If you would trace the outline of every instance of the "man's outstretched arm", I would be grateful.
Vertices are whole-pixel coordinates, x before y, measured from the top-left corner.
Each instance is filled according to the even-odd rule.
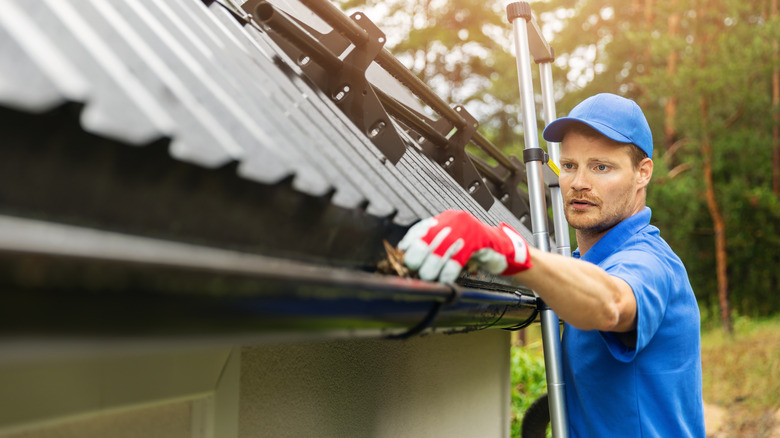
[[[406,251],[405,262],[411,269],[418,270],[422,279],[434,281],[450,282],[455,280],[466,262],[471,260],[488,272],[505,275],[515,275],[518,280],[532,289],[564,320],[579,329],[621,332],[631,331],[636,328],[636,301],[630,286],[623,280],[610,275],[596,265],[576,259],[545,252],[529,246],[519,234],[505,223],[493,228],[481,222],[468,213],[460,211],[447,211],[437,216],[424,220],[412,227],[399,244],[399,248]]]
[[[596,265],[580,260],[542,251],[535,248],[530,248],[530,254],[534,264],[532,268],[514,275],[518,280],[536,292],[563,320],[580,329],[619,332],[627,332],[636,329],[636,299],[630,286],[623,280],[608,273]]]

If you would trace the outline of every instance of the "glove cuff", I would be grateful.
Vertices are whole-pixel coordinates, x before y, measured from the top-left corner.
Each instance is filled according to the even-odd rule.
[[[501,275],[512,275],[530,269],[533,265],[527,243],[523,237],[509,225],[501,222],[498,227],[500,234],[505,237],[508,243],[508,251],[504,252],[507,263],[507,268],[503,271]]]

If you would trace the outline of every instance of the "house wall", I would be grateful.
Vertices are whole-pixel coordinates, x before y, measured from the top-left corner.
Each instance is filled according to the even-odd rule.
[[[497,329],[469,334],[424,336],[403,341],[392,341],[371,339],[270,346],[246,347],[242,350],[239,437],[317,436],[328,437],[508,437],[510,420],[509,333]]]
[[[498,329],[467,334],[423,336],[403,341],[358,338],[312,342],[279,342],[240,347],[168,344],[156,345],[69,347],[46,345],[18,348],[0,347],[0,437],[205,437],[399,437],[509,437],[509,333]]]
[[[116,341],[110,342],[64,342],[29,341],[18,343],[0,342],[0,438],[79,438],[106,437],[129,438],[204,438],[237,436],[240,349],[203,342]]]

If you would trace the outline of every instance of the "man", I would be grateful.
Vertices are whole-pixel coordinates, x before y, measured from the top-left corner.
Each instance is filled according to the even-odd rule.
[[[552,122],[542,134],[547,141],[561,142],[560,181],[566,219],[576,231],[578,248],[571,259],[531,247],[509,226],[488,227],[466,212],[448,211],[413,226],[398,246],[405,251],[405,263],[427,280],[454,281],[463,265],[471,259],[490,272],[512,275],[535,291],[565,322],[562,345],[567,408],[572,437],[704,437],[700,343],[699,310],[683,264],[660,236],[657,228],[649,224],[652,212],[645,206],[646,190],[653,173],[653,149],[651,131],[641,109],[633,101],[611,94],[600,94],[584,100],[565,117]]]

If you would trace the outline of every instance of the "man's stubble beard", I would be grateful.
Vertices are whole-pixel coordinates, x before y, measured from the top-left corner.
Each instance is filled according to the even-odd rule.
[[[575,196],[571,195],[566,197],[567,204],[564,209],[564,214],[570,226],[580,234],[594,236],[599,235],[609,230],[631,215],[630,197],[627,196],[621,200],[621,205],[612,210],[605,213],[603,207],[603,203],[597,198],[594,199],[587,196]],[[593,219],[586,218],[584,214],[573,211],[572,207],[567,203],[573,199],[583,199],[596,204],[592,209],[597,209],[598,216]],[[588,223],[597,220],[599,222]]]

